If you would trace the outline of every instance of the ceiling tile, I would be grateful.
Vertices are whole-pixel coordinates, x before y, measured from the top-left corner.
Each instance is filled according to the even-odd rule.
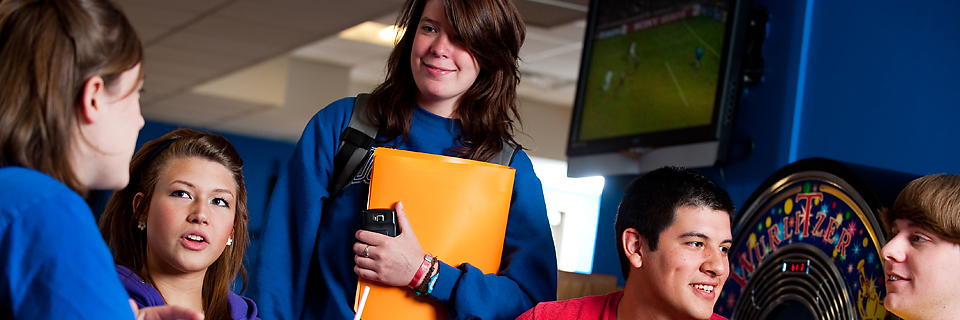
[[[181,32],[203,37],[209,37],[224,41],[233,41],[243,43],[265,44],[274,47],[281,47],[288,50],[307,42],[318,40],[310,35],[293,28],[282,26],[272,26],[253,23],[233,18],[225,18],[218,15],[197,22]]]
[[[186,90],[188,83],[184,79],[166,74],[157,72],[148,72],[149,63],[144,66],[145,76],[143,90],[141,97],[141,104],[145,106],[156,101],[175,93]]]
[[[170,0],[118,0],[117,4],[129,19],[144,43],[148,45],[170,32],[174,32],[192,22],[211,10],[216,10],[229,1],[225,0],[212,1]]]
[[[586,18],[586,12],[556,6],[532,1],[515,1],[517,7],[524,19],[526,24],[536,26],[548,28],[568,23],[580,19]]]
[[[222,56],[231,57],[239,61],[246,61],[245,64],[252,64],[281,53],[285,52],[286,47],[270,43],[245,42],[212,35],[202,36],[198,33],[188,32],[182,32],[164,39],[160,43],[175,48],[210,54],[216,57]],[[241,64],[232,67],[236,69],[246,66]]]
[[[367,0],[331,1],[275,0],[271,1],[251,0],[241,0],[219,12],[220,16],[235,18],[239,20],[262,26],[293,28],[316,37],[323,37],[340,31],[361,22],[379,17],[387,12],[396,11],[402,5],[402,1],[396,0]]]
[[[193,126],[211,127],[266,110],[272,107],[247,102],[202,95],[204,94],[185,93],[141,108],[145,118],[155,121],[181,123]]]
[[[392,48],[361,42],[339,38],[335,36],[331,36],[321,41],[305,46],[293,51],[294,56],[348,66],[362,64],[372,60],[380,60],[380,65],[384,64]]]
[[[207,78],[217,74],[220,70],[217,68],[213,68],[200,64],[186,64],[166,59],[154,59],[145,64],[144,69],[144,74],[163,74],[184,79],[185,80],[192,79],[194,80]]]
[[[215,10],[220,7],[236,1],[237,0],[206,0],[202,1],[190,0],[113,0],[124,10],[129,10],[136,6],[159,9],[157,10],[177,11],[197,14],[211,10]]]
[[[146,50],[145,59],[149,65],[154,59],[159,59],[173,63],[188,65],[200,65],[221,70],[237,68],[248,63],[249,59],[242,59],[234,57],[230,55],[218,55],[214,52],[201,50],[194,48],[179,47],[171,45],[168,43],[160,43],[149,47]]]

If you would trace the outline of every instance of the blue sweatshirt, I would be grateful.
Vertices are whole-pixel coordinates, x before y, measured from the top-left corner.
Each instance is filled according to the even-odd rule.
[[[328,187],[332,178],[333,164],[341,133],[348,124],[355,99],[351,97],[335,101],[317,113],[308,123],[287,164],[281,171],[266,213],[258,253],[250,258],[252,278],[248,295],[259,302],[261,316],[265,318],[288,319],[352,319],[357,276],[353,271],[354,264],[352,246],[356,242],[355,233],[361,226],[360,211],[365,208],[370,180],[360,175],[332,199]],[[467,263],[455,267],[441,262],[438,280],[430,297],[445,305],[451,319],[513,319],[539,302],[555,300],[557,287],[557,263],[545,206],[542,187],[525,152],[519,151],[512,163],[516,173],[500,269],[497,274],[485,274]],[[460,128],[460,121],[441,117],[416,106],[411,122],[409,139],[397,149],[445,155],[446,150],[455,145]],[[385,144],[395,144],[399,138]]]
[[[2,167],[0,171],[0,319],[134,319],[134,315],[114,267],[112,257],[97,228],[93,214],[81,197],[62,183],[43,173],[20,167]]]

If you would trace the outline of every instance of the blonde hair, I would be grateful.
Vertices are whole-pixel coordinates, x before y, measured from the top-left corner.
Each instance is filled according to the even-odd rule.
[[[960,175],[938,174],[933,174],[916,179],[909,183],[901,192],[896,199],[894,205],[889,209],[881,210],[881,215],[886,226],[886,230],[889,234],[893,222],[898,219],[906,219],[925,229],[930,231],[945,239],[955,243],[960,243]]]

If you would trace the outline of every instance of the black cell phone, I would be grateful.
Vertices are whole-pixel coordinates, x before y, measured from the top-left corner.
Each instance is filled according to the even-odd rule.
[[[363,219],[363,224],[362,229],[379,233],[389,236],[394,237],[398,236],[399,230],[397,222],[396,211],[392,209],[370,209],[362,211]]]

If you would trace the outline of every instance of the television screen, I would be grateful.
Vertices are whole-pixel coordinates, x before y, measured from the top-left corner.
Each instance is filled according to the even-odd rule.
[[[732,108],[739,98],[742,54],[746,15],[738,12],[744,10],[746,0],[592,0],[591,5],[567,154],[573,156],[612,152],[639,147],[656,147],[722,140],[728,135]]]

